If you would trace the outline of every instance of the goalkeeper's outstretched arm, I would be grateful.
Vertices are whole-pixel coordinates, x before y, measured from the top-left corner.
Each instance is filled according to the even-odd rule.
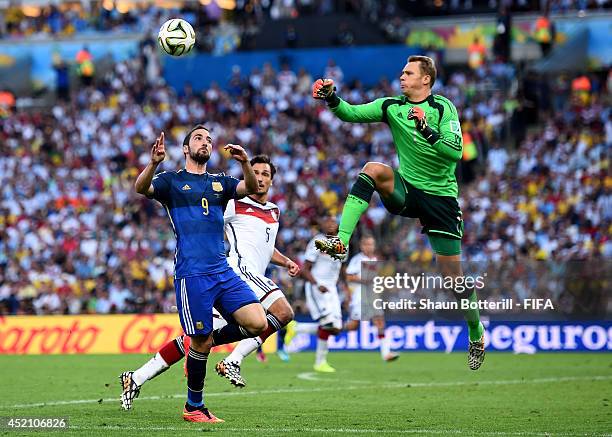
[[[312,96],[316,99],[325,100],[330,109],[339,119],[349,122],[359,122],[370,123],[383,121],[383,104],[385,98],[378,99],[369,103],[356,105],[352,105],[341,99],[336,95],[336,91],[333,80],[329,79],[318,79],[313,85]]]

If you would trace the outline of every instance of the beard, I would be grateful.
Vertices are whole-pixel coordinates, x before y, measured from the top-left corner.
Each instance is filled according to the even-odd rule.
[[[206,164],[210,158],[210,156],[207,150],[199,150],[195,152],[193,152],[190,148],[189,151],[189,155],[191,159],[195,162],[200,165]]]

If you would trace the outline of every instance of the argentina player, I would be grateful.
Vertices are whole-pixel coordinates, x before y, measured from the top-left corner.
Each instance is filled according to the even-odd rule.
[[[163,131],[152,147],[150,162],[137,178],[135,188],[137,192],[160,202],[165,208],[176,236],[175,267],[175,286],[177,305],[181,324],[185,334],[191,337],[191,346],[187,358],[188,384],[188,395],[183,414],[184,420],[195,422],[223,422],[208,411],[203,402],[203,393],[207,357],[212,346],[236,341],[260,335],[267,327],[266,313],[250,287],[234,271],[228,264],[224,250],[224,210],[230,200],[244,197],[257,191],[258,183],[246,152],[241,146],[229,144],[224,147],[242,166],[244,181],[222,174],[212,174],[207,172],[206,166],[212,151],[212,139],[206,126],[196,125],[183,140],[183,152],[185,156],[185,167],[177,171],[155,173],[156,168],[165,159],[165,148]],[[221,329],[213,331],[213,306],[229,323]],[[124,392],[130,394],[131,374],[122,374]]]

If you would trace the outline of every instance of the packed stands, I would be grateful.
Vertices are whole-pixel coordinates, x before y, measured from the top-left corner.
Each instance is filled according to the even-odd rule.
[[[169,312],[175,304],[172,282],[174,238],[162,207],[135,194],[132,183],[147,159],[155,135],[164,130],[169,152],[163,170],[179,169],[184,159],[179,146],[188,127],[204,120],[212,130],[217,150],[209,164],[209,169],[239,175],[239,167],[228,163],[220,147],[229,141],[244,144],[251,153],[269,153],[278,169],[271,199],[280,206],[282,218],[277,247],[291,257],[300,260],[307,241],[317,232],[317,219],[327,211],[338,215],[351,183],[364,163],[370,160],[389,162],[395,155],[388,128],[383,123],[366,125],[342,123],[309,95],[313,78],[305,71],[275,70],[268,64],[246,76],[237,73],[227,84],[214,85],[198,94],[188,87],[178,93],[158,82],[146,83],[142,58],[116,64],[112,72],[93,86],[81,86],[67,102],[60,101],[49,111],[32,112],[8,111],[0,127],[0,314],[55,313]],[[458,70],[442,77],[435,92],[448,96],[458,107],[465,133],[469,134],[475,154],[467,156],[460,167],[462,204],[466,231],[464,254],[469,260],[588,260],[612,257],[612,179],[609,175],[609,152],[612,141],[612,113],[602,100],[606,85],[583,101],[570,94],[536,126],[529,127],[520,112],[527,110],[524,99],[507,97],[504,91],[515,81],[512,66],[490,65],[478,72]],[[416,222],[388,216],[376,197],[361,225],[380,239],[383,258],[426,262],[434,257]],[[381,96],[398,94],[398,83],[383,81],[366,90],[359,82],[342,83],[338,94],[352,102],[365,102]],[[289,292],[295,285],[281,272],[273,273]]]

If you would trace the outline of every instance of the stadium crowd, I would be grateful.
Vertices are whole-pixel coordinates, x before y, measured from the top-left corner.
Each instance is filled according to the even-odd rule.
[[[501,5],[515,12],[538,12],[541,4],[524,0],[452,0],[448,2],[410,2],[362,0],[272,0],[268,1],[246,0],[231,2],[218,2],[214,0],[203,2],[184,1],[179,7],[175,3],[170,7],[162,2],[116,2],[112,0],[85,1],[81,4],[73,2],[51,2],[47,4],[22,6],[18,4],[4,6],[0,4],[0,39],[13,39],[59,37],[65,38],[97,32],[112,33],[145,32],[153,34],[165,20],[178,15],[186,19],[198,30],[199,50],[212,50],[219,41],[236,39],[235,48],[248,41],[266,20],[293,19],[309,15],[352,14],[374,23],[392,23],[397,28],[408,24],[401,21],[408,16],[424,16],[441,14],[495,13]],[[608,0],[552,0],[549,6],[552,14],[609,8],[612,3]]]
[[[174,240],[164,209],[134,193],[133,184],[140,168],[148,161],[152,142],[161,130],[165,131],[168,155],[161,169],[172,170],[181,167],[184,159],[180,146],[187,128],[203,120],[213,133],[215,148],[208,171],[226,171],[238,177],[240,168],[226,159],[221,146],[229,142],[244,144],[251,154],[268,153],[278,169],[270,199],[281,207],[281,224],[276,247],[301,263],[306,243],[318,230],[317,220],[328,212],[338,216],[350,185],[365,162],[371,160],[391,163],[395,153],[388,128],[382,123],[366,125],[342,123],[309,95],[313,79],[306,71],[293,72],[285,65],[277,72],[268,64],[244,77],[237,71],[226,86],[214,84],[199,94],[188,86],[176,93],[156,80],[146,84],[141,58],[117,64],[112,72],[93,86],[76,89],[69,102],[60,102],[49,111],[12,113],[1,121],[0,140],[0,314],[59,313],[170,312],[175,302],[172,280]],[[459,71],[439,80],[434,91],[448,96],[458,106],[464,132],[469,134],[476,151],[461,164],[461,200],[465,223],[464,256],[474,261],[569,260],[609,259],[612,255],[612,179],[609,175],[609,154],[612,141],[612,115],[597,94],[579,102],[570,99],[539,128],[529,131],[516,149],[500,146],[514,128],[521,103],[508,104],[501,89],[514,77],[510,68],[495,65],[479,73]],[[361,224],[361,231],[372,232],[378,239],[382,259],[429,262],[434,257],[416,221],[389,216],[376,197]],[[383,81],[368,89],[358,82],[345,83],[341,69],[331,64],[322,75],[335,77],[341,97],[356,103],[398,93],[398,83]],[[282,270],[272,272],[300,308],[300,281],[290,281]]]
[[[205,3],[186,1],[179,7],[149,2],[135,3],[115,2],[109,0],[89,2],[82,4],[50,4],[45,6],[24,8],[14,5],[0,11],[0,39],[20,39],[69,38],[96,33],[112,34],[123,33],[145,33],[155,37],[161,24],[172,17],[180,16],[192,24],[198,30],[196,44],[199,51],[223,53],[243,47],[247,49],[254,48],[254,35],[258,33],[265,20],[274,20],[312,15],[325,15],[337,13],[346,13],[367,16],[374,21],[389,14],[395,14],[397,8],[384,8],[377,2],[356,0],[341,2],[330,0],[290,0],[261,2],[252,0],[236,2],[234,9],[223,9],[220,4],[226,8],[232,6],[226,2],[209,1]]]
[[[229,19],[224,19],[224,12],[215,1],[205,5],[195,2],[187,2],[180,8],[161,7],[149,2],[132,4],[128,9],[119,9],[114,2],[92,2],[88,8],[53,4],[43,7],[34,15],[25,15],[23,10],[18,6],[9,7],[4,13],[0,13],[0,39],[34,39],[82,37],[93,34],[145,33],[155,39],[162,23],[177,16],[181,16],[199,30],[197,34],[196,43],[198,51],[221,53],[237,49],[245,39],[250,39],[258,30],[257,14],[239,10]]]

